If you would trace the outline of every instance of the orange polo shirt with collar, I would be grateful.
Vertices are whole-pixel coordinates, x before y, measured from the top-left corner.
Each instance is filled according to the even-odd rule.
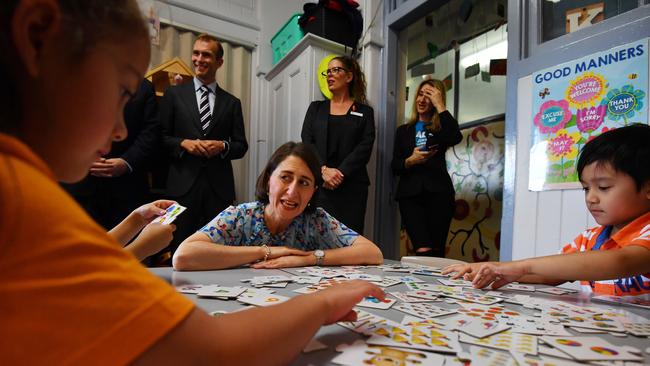
[[[602,295],[630,296],[650,293],[650,273],[638,274],[632,277],[609,280],[589,281],[580,281],[583,289],[594,292],[595,294]],[[604,241],[599,250],[613,250],[632,245],[638,245],[650,250],[650,212],[639,217],[627,225]],[[574,239],[572,243],[568,244],[562,248],[562,253],[571,253],[589,251],[593,249],[597,242],[599,236],[605,228],[605,226],[599,226],[587,230]]]
[[[165,282],[152,274],[114,240],[79,207],[59,186],[53,174],[44,162],[19,140],[6,134],[0,134],[0,317],[0,355],[4,364],[46,365],[59,364],[82,365],[121,365],[130,363],[188,316],[194,305]]]

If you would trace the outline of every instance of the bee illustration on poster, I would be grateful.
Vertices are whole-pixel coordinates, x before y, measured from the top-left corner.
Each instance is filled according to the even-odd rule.
[[[533,73],[532,133],[530,154],[529,189],[533,191],[580,188],[576,167],[579,151],[586,143],[603,132],[634,123],[648,123],[648,38],[639,41],[623,45]]]

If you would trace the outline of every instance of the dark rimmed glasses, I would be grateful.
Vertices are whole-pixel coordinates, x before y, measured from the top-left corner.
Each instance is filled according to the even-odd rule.
[[[342,72],[348,72],[348,70],[342,67],[334,67],[321,72],[321,75],[325,77],[331,75],[336,75]]]

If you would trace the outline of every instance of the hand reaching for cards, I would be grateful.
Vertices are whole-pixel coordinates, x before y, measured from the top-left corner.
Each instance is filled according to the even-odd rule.
[[[360,280],[354,280],[339,284],[313,294],[308,296],[314,296],[321,297],[327,306],[327,314],[325,324],[331,324],[340,321],[352,321],[356,320],[356,313],[352,309],[355,305],[366,297],[371,296],[381,300],[385,299],[385,292],[377,286],[369,282]]]
[[[143,220],[144,224],[149,224],[155,217],[161,216],[165,214],[167,208],[177,202],[168,200],[158,200],[153,202],[143,205],[133,211],[135,215],[136,214]]]
[[[151,223],[144,227],[144,228],[131,244],[126,247],[126,250],[131,251],[140,261],[158,252],[168,246],[172,239],[176,226],[172,224],[164,224],[157,223]]]
[[[481,262],[483,263],[460,264],[452,265],[443,269],[442,274],[445,275],[452,273],[456,273],[450,278],[455,279],[462,278],[466,280],[471,281],[476,288],[483,288],[491,284],[491,289],[497,289],[509,283],[517,280],[526,274],[525,268],[516,262],[509,262],[505,263],[495,262]]]

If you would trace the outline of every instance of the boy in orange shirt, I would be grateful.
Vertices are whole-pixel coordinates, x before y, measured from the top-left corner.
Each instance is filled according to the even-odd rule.
[[[579,158],[577,166],[579,177],[584,190],[587,208],[600,226],[586,230],[571,243],[563,247],[562,254],[507,262],[496,262],[453,265],[444,269],[443,274],[455,273],[454,277],[472,280],[475,287],[482,288],[492,284],[492,288],[496,289],[510,282],[541,283],[556,285],[568,281],[581,280],[584,288],[597,294],[626,296],[650,293],[650,125],[636,124],[603,133],[585,145]]]

